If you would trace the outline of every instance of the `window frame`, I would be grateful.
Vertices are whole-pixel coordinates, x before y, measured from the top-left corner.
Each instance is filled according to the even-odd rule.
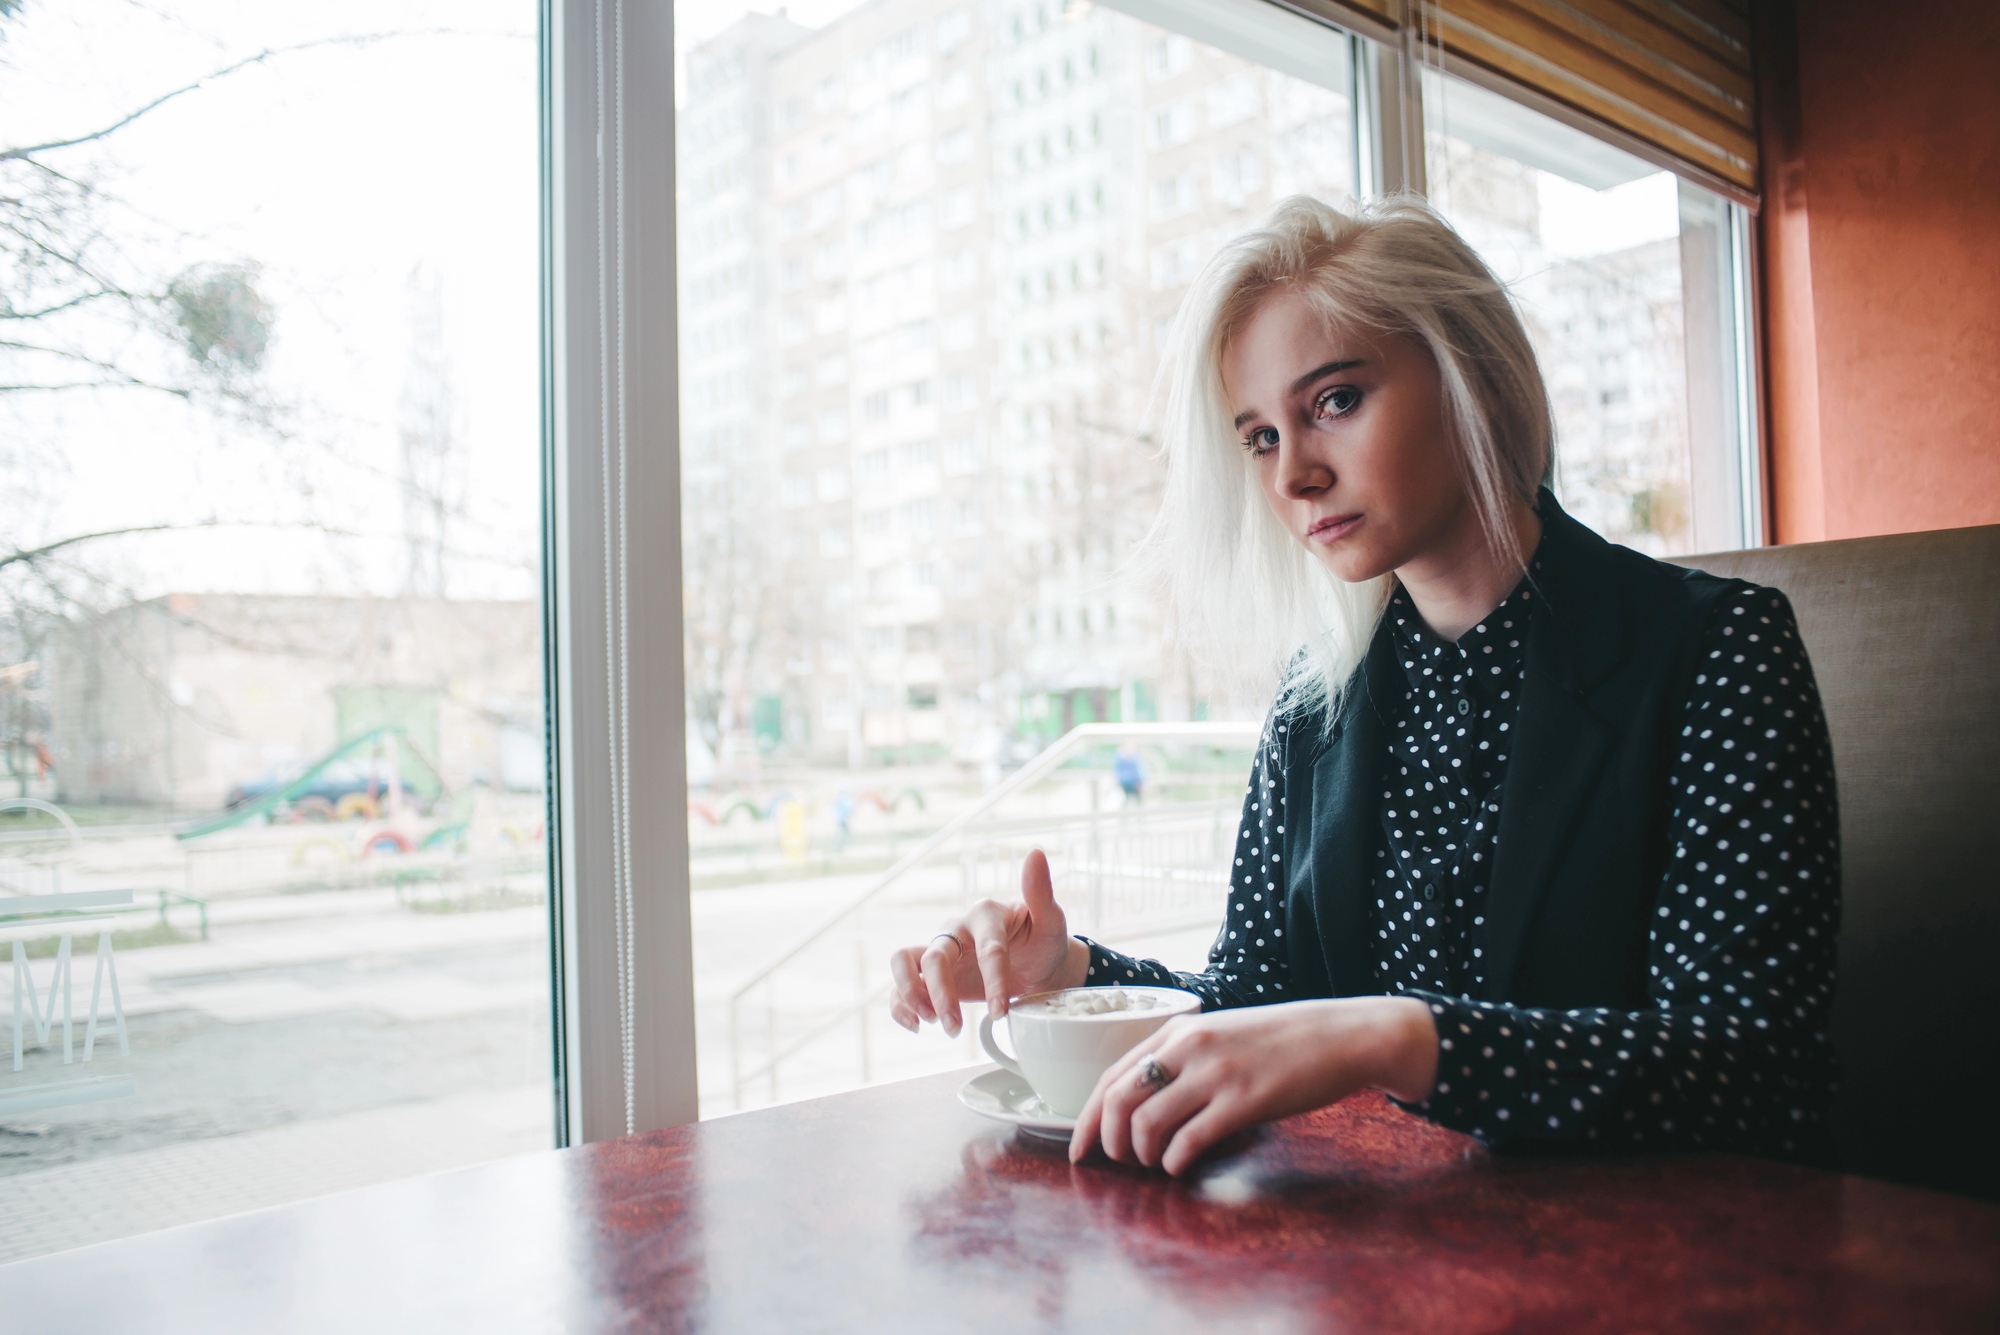
[[[686,810],[686,727],[681,588],[673,6],[626,0],[541,0],[543,501],[552,1008],[557,1145],[569,1145],[691,1121],[698,1115],[687,831],[683,820],[632,817]],[[1756,199],[1623,133],[1448,55],[1434,64],[1721,195],[1728,207],[1745,545],[1767,541],[1757,254],[1750,230]],[[1353,165],[1362,190],[1424,192],[1422,54],[1410,39],[1393,40],[1281,0],[1256,1],[1339,32],[1348,41]],[[1171,0],[1170,8],[1227,18],[1244,0]],[[1158,23],[1161,0],[1114,0],[1115,7]]]
[[[688,850],[684,813],[687,799],[681,572],[672,7],[638,0],[542,0],[540,24],[542,159],[542,436],[552,1008],[558,1147],[693,1121],[697,1113]]]

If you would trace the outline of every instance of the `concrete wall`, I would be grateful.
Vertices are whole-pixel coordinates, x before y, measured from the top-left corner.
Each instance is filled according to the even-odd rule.
[[[288,773],[339,742],[336,704],[343,688],[392,687],[431,694],[436,701],[438,765],[451,785],[533,783],[536,759],[508,755],[524,743],[535,750],[540,724],[542,670],[539,611],[532,602],[172,594],[79,622],[54,639],[45,672],[60,802],[216,810],[231,786],[275,772]]]
[[[1785,1],[1760,7],[1760,95],[1766,204],[1762,217],[1772,513],[1777,541],[1793,542],[2000,522],[2000,6],[1977,0],[1900,10],[1858,0]]]

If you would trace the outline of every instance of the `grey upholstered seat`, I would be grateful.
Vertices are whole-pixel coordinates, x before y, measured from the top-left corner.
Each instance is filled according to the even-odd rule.
[[[1681,563],[1779,588],[1791,598],[1814,664],[1829,721],[1838,774],[1845,875],[1835,1039],[1844,1070],[1834,1132],[1848,1171],[1988,1197],[2000,1192],[2000,525],[1687,557]]]

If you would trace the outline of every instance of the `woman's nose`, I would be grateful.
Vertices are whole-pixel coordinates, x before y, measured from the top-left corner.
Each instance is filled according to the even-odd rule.
[[[1314,494],[1332,484],[1331,470],[1308,452],[1300,449],[1290,440],[1281,441],[1279,461],[1279,489],[1287,499],[1300,499]]]

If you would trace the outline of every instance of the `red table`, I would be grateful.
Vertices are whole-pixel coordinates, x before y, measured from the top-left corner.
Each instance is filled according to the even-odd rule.
[[[565,1151],[532,1155],[0,1267],[0,1326],[9,1331],[762,1330],[1171,1331],[1990,1331],[2000,1327],[2000,1206],[1719,1154],[1616,1161],[1488,1159],[1474,1144],[1366,1097],[1244,1137],[1187,1183],[1101,1161],[1081,1167],[959,1107],[954,1074]]]

